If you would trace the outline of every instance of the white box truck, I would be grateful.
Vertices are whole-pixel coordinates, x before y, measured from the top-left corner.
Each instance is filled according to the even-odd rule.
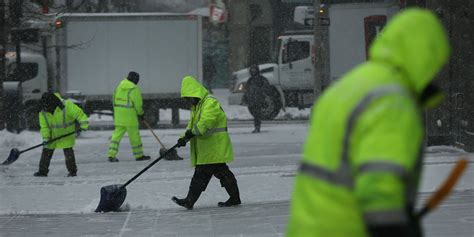
[[[36,69],[38,76],[32,76],[23,82],[22,97],[27,112],[26,116],[31,128],[37,123],[37,103],[42,93],[48,90],[59,91],[62,95],[79,99],[84,103],[84,108],[87,114],[102,110],[112,110],[112,95],[119,82],[126,77],[129,71],[137,71],[140,75],[140,86],[144,102],[144,108],[147,119],[150,123],[156,123],[159,118],[159,109],[172,108],[174,115],[178,114],[176,109],[185,107],[180,98],[181,79],[186,75],[190,75],[202,82],[202,25],[200,16],[179,14],[145,13],[100,13],[90,14],[76,13],[59,15],[48,21],[47,26],[42,28],[42,35],[45,39],[45,53],[36,55],[24,54],[22,63],[37,64]]]
[[[273,86],[274,92],[267,95],[265,107],[261,109],[265,119],[273,119],[284,107],[297,107],[301,109],[311,107],[315,101],[314,88],[314,77],[315,63],[322,63],[314,61],[314,34],[312,30],[287,32],[278,38],[275,62],[259,65],[261,73],[269,82]],[[350,3],[348,4],[333,4],[328,7],[328,19],[324,19],[325,24],[328,24],[329,54],[329,74],[330,82],[336,80],[356,65],[366,60],[368,45],[389,19],[400,9],[396,3]],[[250,76],[247,68],[233,73],[234,85],[232,89],[233,94],[229,97],[229,105],[244,105],[242,98],[245,91],[245,85]],[[305,25],[313,22],[310,18],[314,18],[314,9],[310,7],[298,7],[295,11],[295,17],[295,21]],[[323,82],[323,87],[327,87],[328,83]]]

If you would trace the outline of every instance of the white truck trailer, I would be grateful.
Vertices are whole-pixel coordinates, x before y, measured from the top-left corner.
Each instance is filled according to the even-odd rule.
[[[293,31],[279,36],[277,44],[277,56],[275,62],[259,65],[261,73],[269,82],[273,86],[274,92],[266,96],[266,106],[262,109],[265,119],[273,119],[282,108],[289,107],[307,108],[312,106],[317,95],[313,95],[315,63],[322,63],[314,61],[314,31]],[[333,4],[328,7],[328,19],[323,20],[328,24],[329,54],[329,82],[336,80],[356,65],[366,60],[368,45],[389,19],[400,9],[396,3],[351,3],[349,4]],[[229,104],[236,105],[244,105],[242,98],[245,91],[245,85],[250,76],[247,68],[233,73],[234,85],[232,89],[233,94],[229,98]],[[312,23],[311,18],[314,18],[314,9],[307,7],[295,9],[295,17],[303,15],[303,19],[295,19],[295,21],[304,24]],[[327,87],[328,83],[323,82],[323,87]]]
[[[76,97],[83,102],[86,113],[90,114],[96,111],[107,110],[112,110],[112,95],[119,82],[126,77],[129,71],[137,71],[140,75],[140,86],[142,93],[147,120],[151,123],[156,123],[159,118],[159,109],[172,108],[175,120],[177,116],[177,109],[186,107],[180,98],[181,79],[189,74],[202,82],[202,25],[200,16],[175,14],[147,13],[137,13],[117,14],[113,13],[85,14],[78,13],[55,16],[41,32],[46,39],[44,57],[40,54],[34,56],[25,54],[22,63],[28,63],[37,64],[37,76],[32,76],[23,82],[23,103],[26,107],[26,117],[32,126],[37,122],[36,105],[42,93],[48,90],[58,91],[66,97]]]

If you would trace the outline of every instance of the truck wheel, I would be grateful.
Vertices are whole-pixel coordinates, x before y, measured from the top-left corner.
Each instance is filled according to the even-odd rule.
[[[282,107],[282,105],[279,94],[278,93],[274,88],[270,93],[264,95],[265,97],[261,107],[258,108],[248,107],[249,111],[253,117],[258,117],[263,120],[273,120],[278,114]]]

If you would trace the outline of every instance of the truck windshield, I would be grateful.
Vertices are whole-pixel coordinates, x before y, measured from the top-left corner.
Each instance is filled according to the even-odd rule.
[[[18,71],[16,63],[11,63],[7,68],[7,76],[6,81],[26,81],[35,78],[38,74],[38,64],[36,63],[21,63],[21,71]]]

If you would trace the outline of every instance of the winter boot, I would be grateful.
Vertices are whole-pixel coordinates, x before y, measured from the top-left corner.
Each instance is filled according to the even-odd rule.
[[[230,197],[227,201],[223,202],[218,202],[218,206],[221,207],[227,207],[239,205],[241,204],[240,196],[239,191],[236,180],[235,182],[228,183],[224,186]]]
[[[187,197],[183,199],[180,199],[174,196],[172,197],[172,201],[181,206],[184,207],[189,210],[192,210],[195,203],[198,199],[202,192],[202,190],[192,187],[190,187]]]
[[[77,176],[77,172],[69,172],[67,176],[68,177],[73,177]]]
[[[117,158],[113,157],[108,157],[109,162],[119,162],[119,160]]]
[[[254,133],[260,133],[260,125],[255,125],[255,129],[251,132]]]
[[[151,156],[146,156],[144,155],[135,159],[137,160],[135,161],[144,161],[152,159],[149,157]]]
[[[39,172],[36,172],[35,171],[34,176],[39,177],[47,177],[47,174],[43,173],[42,173],[38,171]]]
[[[253,133],[260,133],[260,127],[256,127],[252,132]]]
[[[221,207],[227,207],[239,205],[241,204],[241,202],[240,198],[236,199],[230,198],[225,202],[218,202],[218,206]]]
[[[193,208],[194,203],[193,205],[187,198],[180,199],[174,196],[172,197],[172,201],[181,206],[187,208],[185,209],[192,210]]]

